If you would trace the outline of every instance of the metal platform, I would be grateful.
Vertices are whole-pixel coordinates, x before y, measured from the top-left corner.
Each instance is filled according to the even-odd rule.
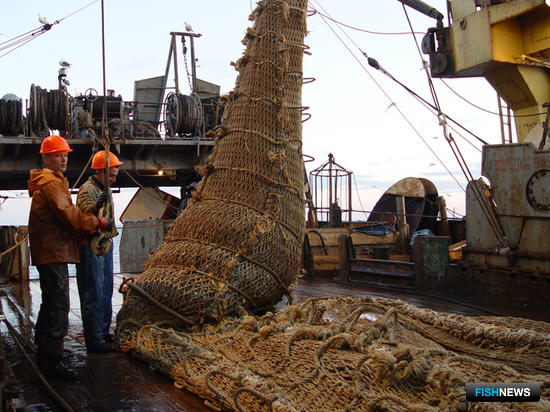
[[[122,168],[133,177],[135,181],[121,171],[117,179],[116,187],[137,187],[135,180],[145,187],[164,186],[183,186],[196,178],[195,165],[203,164],[213,145],[212,139],[198,137],[159,138],[144,138],[120,139],[114,140],[111,149],[119,155],[120,160],[124,162]],[[29,170],[43,167],[39,151],[42,138],[21,136],[0,136],[0,190],[26,190],[29,176]],[[85,139],[67,139],[74,152],[70,153],[68,167],[65,175],[68,179],[70,185],[74,184],[81,173],[85,168],[95,149],[101,149],[96,142]],[[84,176],[90,175],[92,171],[88,168]]]

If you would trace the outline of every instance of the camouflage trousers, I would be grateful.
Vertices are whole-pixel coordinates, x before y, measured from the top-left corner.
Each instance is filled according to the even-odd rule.
[[[39,355],[60,356],[63,352],[63,339],[67,334],[68,330],[69,296],[68,267],[67,263],[50,263],[52,264],[36,265],[39,273],[42,299],[38,316],[35,328],[35,342],[38,348]]]

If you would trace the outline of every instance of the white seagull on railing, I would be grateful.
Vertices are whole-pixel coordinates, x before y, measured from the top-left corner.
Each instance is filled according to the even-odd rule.
[[[185,29],[189,32],[193,32],[193,28],[192,27],[189,23],[185,22],[184,25],[185,25]]]

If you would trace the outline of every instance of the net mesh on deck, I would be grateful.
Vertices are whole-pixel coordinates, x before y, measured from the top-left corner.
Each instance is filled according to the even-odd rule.
[[[203,177],[198,187],[200,200],[187,207],[171,226],[161,245],[145,262],[145,269],[128,293],[117,319],[117,336],[124,342],[134,331],[121,327],[125,320],[137,319],[144,323],[197,324],[209,319],[219,320],[239,307],[256,309],[277,303],[284,294],[291,295],[291,287],[299,270],[305,224],[303,196],[303,165],[301,147],[301,130],[302,112],[301,101],[303,42],[306,31],[306,0],[260,1],[251,17],[256,23],[247,31],[244,41],[247,50],[234,65],[239,73],[234,90],[229,95],[220,129],[214,132],[214,148],[202,172]],[[171,313],[158,306],[153,302],[161,302]]]
[[[476,318],[421,309],[397,300],[340,296],[328,298],[312,298],[260,317],[249,316],[227,317],[216,326],[205,325],[194,331],[180,331],[155,325],[144,325],[123,347],[173,378],[176,386],[190,390],[200,396],[213,408],[247,411],[320,411],[365,410],[388,411],[463,411],[468,410],[491,411],[548,410],[550,403],[550,323],[514,318],[482,317]],[[539,382],[541,386],[541,401],[537,403],[466,403],[465,386],[466,382]]]

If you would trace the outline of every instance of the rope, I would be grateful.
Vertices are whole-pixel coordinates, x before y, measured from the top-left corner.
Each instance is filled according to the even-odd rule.
[[[362,203],[361,198],[356,180],[357,180],[354,174],[353,175],[353,181],[357,196],[357,198],[359,201],[359,205],[361,206],[361,210],[365,215],[366,218],[368,218],[368,215],[366,210]],[[352,211],[353,213],[353,210]]]
[[[212,279],[223,282],[226,286],[242,295],[244,297],[250,302],[253,307],[257,306],[253,299],[245,292],[227,282],[227,279],[224,279],[220,277],[215,276],[211,273],[203,271],[201,271],[195,268],[192,268],[193,272],[200,274],[209,278]]]
[[[245,392],[253,395],[264,402],[268,406],[270,410],[273,410],[272,407],[273,402],[276,400],[276,397],[270,399],[265,396],[261,393],[257,391],[247,388],[241,388],[234,393],[233,398],[235,405],[240,412],[247,412],[247,410],[240,404],[239,397],[240,394]]]
[[[272,178],[252,169],[241,168],[231,167],[217,166],[213,169],[222,170],[237,171],[239,172],[251,174],[259,177],[271,184],[275,186],[279,186],[288,188],[295,192],[296,194],[301,195],[301,191],[295,187],[293,185],[277,181]]]
[[[123,278],[123,282],[122,282],[119,290],[122,290],[123,286],[127,286],[132,289],[138,292],[150,302],[152,303],[160,309],[188,324],[196,323],[190,318],[186,317],[171,309],[154,298],[138,286],[134,284],[134,280],[129,278]]]
[[[179,210],[179,209],[155,194],[150,192],[150,191],[145,190],[145,193],[149,194],[149,195],[162,203],[169,208],[176,212]],[[142,185],[126,170],[122,168],[121,170],[135,183],[138,187],[142,189],[147,189]]]
[[[8,328],[13,337],[14,341],[28,363],[48,392],[54,399],[65,411],[70,412],[76,412],[70,406],[51,386],[42,374],[36,365],[32,360],[25,350],[22,343],[19,340],[20,338],[18,333],[15,329],[6,318],[2,314],[2,319]]]
[[[457,92],[449,85],[443,80],[445,79],[439,79],[447,88],[463,101],[477,109],[489,114],[499,116],[500,118],[501,114],[500,113],[491,111],[482,107],[479,106],[473,103],[469,100],[462,96]],[[531,114],[522,114],[524,115],[514,114],[509,117],[515,118],[530,117],[535,117],[540,116],[546,114],[543,112],[539,113]]]
[[[439,157],[436,152],[432,149],[424,138],[409,119],[405,115],[399,107],[390,97],[388,93],[384,89],[374,78],[368,71],[362,63],[343,40],[328,23],[324,20],[326,24],[329,28],[340,41],[352,56],[359,64],[379,89],[395,108],[401,116],[430,151],[448,173],[462,190],[466,190],[463,187],[451,171]],[[367,56],[366,54],[359,49],[363,55]],[[346,36],[348,35],[340,28]]]
[[[202,118],[201,112],[202,110],[202,105],[199,97],[194,93],[193,95],[189,96],[178,93],[170,93],[166,98],[166,115],[169,122],[169,127],[172,134],[178,134],[182,135],[194,133],[197,134],[201,126]]]
[[[524,62],[527,61],[533,62],[538,64],[547,68],[550,68],[550,62],[535,58],[531,56],[522,54],[520,58],[518,59],[517,57],[516,59]]]
[[[33,132],[39,135],[43,134],[47,134],[49,129],[56,129],[62,131],[66,131],[66,127],[67,107],[66,103],[69,97],[64,90],[54,89],[49,91],[33,84],[31,87],[30,108],[30,117],[33,121],[31,123],[31,128]]]
[[[405,4],[402,4],[404,12],[406,17],[419,54],[427,77],[428,83],[438,114],[439,121],[443,129],[443,133],[465,177],[469,183],[473,182],[473,176],[457,144],[452,135],[447,131],[446,115],[442,112],[434,85],[429,72],[427,62],[423,59],[422,54],[415,37],[413,28],[406,9]],[[493,232],[500,247],[504,250],[508,248],[507,240],[499,218],[494,208],[488,204],[486,196],[482,193],[477,184],[471,184],[472,190],[479,203],[483,213],[488,222],[490,227]]]
[[[161,222],[157,222],[159,223],[152,224],[133,226],[129,226],[123,227],[125,226],[119,227],[121,226],[114,226],[118,229],[130,230],[133,229],[141,229],[139,230],[146,228],[157,228],[161,226],[162,224]]]
[[[273,98],[267,97],[254,97],[250,95],[250,94],[236,88],[230,93],[229,100],[233,101],[242,96],[247,98],[253,102],[264,102],[269,103],[279,108],[282,107],[282,102],[280,97]]]
[[[205,378],[205,383],[208,388],[212,391],[220,401],[224,401],[226,399],[225,398],[220,391],[219,392],[210,381],[210,378],[214,375],[220,375],[225,377],[231,380],[238,381],[239,381],[239,378],[237,377],[232,376],[225,372],[223,371],[215,370],[208,373]],[[185,368],[185,372],[188,373],[186,369]],[[186,357],[187,361],[188,357]]]
[[[513,374],[518,375],[517,371],[508,366],[499,364],[495,362],[480,360],[482,359],[477,359],[470,356],[462,355],[457,355],[453,356],[448,356],[444,363],[446,365],[450,364],[454,362],[464,363],[468,363],[493,370],[494,371],[505,371]]]
[[[369,61],[370,66],[380,71],[406,90],[409,93],[420,103],[434,114],[437,116],[439,112],[438,108],[433,104],[429,102],[407,86],[401,82],[383,68],[379,64],[375,59],[370,58]],[[453,118],[449,114],[444,113],[447,120],[449,120],[457,126],[469,134],[481,143],[484,144],[489,144]],[[469,144],[477,150],[480,151],[477,147],[455,129],[449,126],[453,130]]]
[[[0,58],[3,57],[21,47],[33,40],[37,38],[51,29],[52,25],[44,25],[32,30],[25,33],[12,39],[0,44],[9,43],[1,47],[0,46],[0,51],[9,50],[5,53],[0,55]]]
[[[94,155],[94,153],[92,153],[92,154],[89,158],[86,164],[82,170],[80,174],[74,184],[71,190],[72,191],[74,191],[76,188],[80,180],[86,171],[91,162]]]
[[[375,35],[407,35],[411,33],[407,32],[381,32],[364,29],[349,25],[335,19],[326,14],[324,14],[314,9],[314,14],[318,14],[323,17],[335,23],[340,26],[343,26],[350,29]],[[419,32],[416,34],[424,34],[424,32]]]
[[[258,261],[249,257],[238,251],[223,245],[206,241],[199,239],[194,239],[194,238],[166,236],[165,243],[172,242],[185,241],[198,243],[209,246],[213,248],[217,248],[225,250],[235,255],[240,257],[242,259],[259,266],[265,270],[269,273],[278,281],[280,285],[284,290],[286,294],[290,299],[291,293],[289,289],[285,285],[283,281],[277,275],[272,269]],[[195,271],[199,273],[203,272],[193,269]],[[239,290],[238,289],[239,293],[244,293]],[[206,275],[206,272],[202,273]],[[253,302],[250,298],[249,300]]]
[[[18,135],[23,133],[23,119],[21,99],[17,100],[8,100],[0,99],[0,133],[6,135]]]
[[[4,297],[7,301],[12,310],[16,311],[19,317],[22,319],[26,317],[22,312],[21,308],[15,303],[10,295],[9,295],[4,289],[0,290],[0,295]],[[18,336],[17,337],[24,347],[28,351],[32,353],[37,353],[37,349],[29,342],[15,329],[11,331]],[[34,327],[34,323],[32,320],[28,319],[30,327]],[[0,310],[2,310],[1,305]]]
[[[2,256],[6,255],[14,250],[18,247],[28,239],[28,234],[24,236],[24,238],[17,242],[17,243],[1,253],[0,254],[0,262],[2,257]]]
[[[230,129],[225,129],[226,132],[219,138],[221,138],[226,135],[237,132],[253,134],[258,136],[271,143],[275,145],[286,145],[291,142],[296,143],[302,145],[301,139],[290,139],[286,138],[280,141],[277,141],[262,133],[257,131],[247,129],[237,128]]]
[[[212,196],[210,197],[204,197],[200,200],[211,200],[228,203],[235,204],[252,209],[260,215],[264,215],[266,214],[265,210],[261,210],[255,207],[245,203],[234,200],[224,199]],[[279,219],[274,216],[270,216],[270,220],[271,219],[279,225],[283,227],[289,231],[296,239],[300,239],[300,236],[291,228],[286,224]]]

